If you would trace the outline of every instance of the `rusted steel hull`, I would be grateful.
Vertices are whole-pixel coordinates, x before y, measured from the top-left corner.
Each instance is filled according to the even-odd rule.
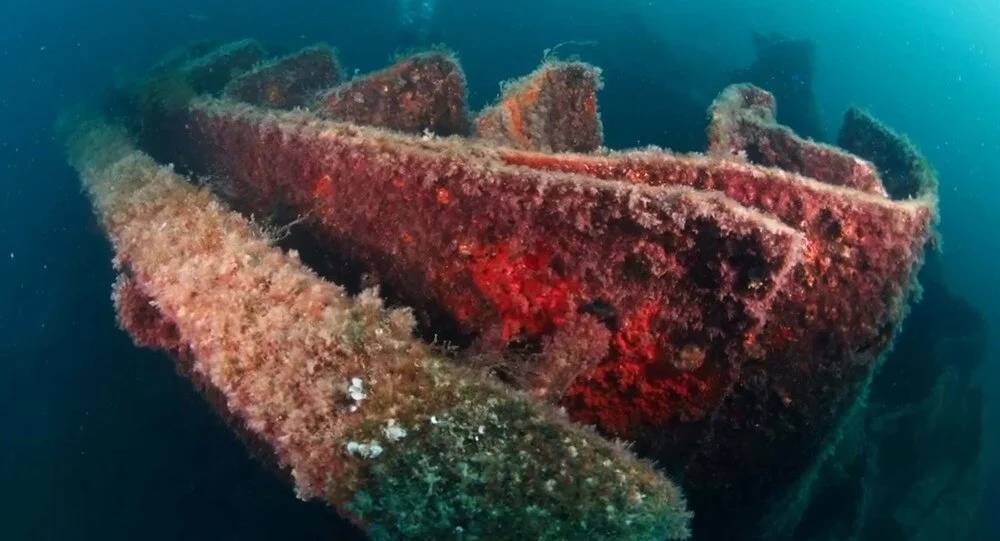
[[[476,335],[482,348],[497,350],[516,343],[536,343],[541,357],[529,368],[538,394],[555,396],[602,358],[561,360],[560,342],[604,338],[596,349],[646,365],[631,384],[649,389],[632,400],[615,400],[625,388],[605,388],[605,381],[584,377],[578,385],[591,386],[596,400],[607,397],[607,404],[579,402],[587,410],[626,410],[620,422],[600,424],[622,435],[636,434],[636,426],[673,437],[675,453],[687,452],[720,404],[766,319],[772,302],[804,250],[804,237],[790,228],[717,194],[686,189],[640,186],[505,165],[486,152],[455,145],[454,141],[424,141],[342,124],[319,123],[297,114],[271,115],[243,106],[210,100],[191,107],[189,143],[204,171],[229,177],[240,202],[260,213],[278,200],[309,218],[312,228],[330,244],[348,252],[416,306],[443,310],[462,328]],[[580,363],[574,368],[559,367],[560,362]]]
[[[773,96],[747,84],[729,88],[713,105],[709,154],[681,156],[658,150],[572,154],[551,151],[593,151],[600,145],[600,123],[593,98],[600,83],[597,70],[581,64],[550,64],[508,88],[500,102],[477,118],[478,140],[433,135],[467,132],[462,71],[450,56],[431,52],[324,92],[312,111],[276,111],[204,96],[149,123],[169,138],[152,145],[186,169],[212,177],[235,205],[258,216],[300,216],[323,252],[340,254],[431,320],[431,331],[447,328],[473,344],[458,357],[469,362],[487,357],[499,373],[539,397],[562,405],[574,420],[636,443],[636,449],[681,477],[699,507],[757,506],[802,474],[862,391],[903,319],[936,217],[934,186],[930,180],[891,179],[893,183],[920,186],[903,202],[889,199],[877,166],[843,150],[804,139],[775,122]],[[895,135],[860,116],[849,138],[861,148]],[[871,156],[880,167],[899,162],[923,173],[913,148],[899,143],[891,156]]]
[[[700,156],[675,156],[659,152],[627,152],[601,156],[539,154],[500,150],[506,163],[618,179],[646,185],[686,186],[703,190],[717,190],[749,207],[760,210],[801,231],[807,237],[806,250],[773,302],[765,329],[753,343],[759,361],[742,363],[742,371],[723,406],[716,413],[712,432],[685,468],[689,486],[717,488],[707,492],[718,498],[728,484],[751,488],[748,499],[767,493],[765,485],[791,480],[814,455],[836,422],[856,398],[891,339],[905,313],[926,244],[933,233],[935,203],[931,197],[897,202],[874,194],[837,187],[775,169],[765,169],[738,162],[713,160]],[[670,446],[668,436],[647,432],[638,441],[657,455]],[[569,408],[587,419],[601,423],[594,410],[581,405]],[[587,392],[570,390],[567,401],[580,396],[586,404]],[[777,472],[763,480],[757,473],[762,470]],[[605,367],[613,375],[614,365]]]

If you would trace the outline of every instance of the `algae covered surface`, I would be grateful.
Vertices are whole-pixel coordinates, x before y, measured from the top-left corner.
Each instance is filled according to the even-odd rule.
[[[332,2],[23,2],[0,6],[0,358],[0,537],[7,539],[771,539],[775,540],[994,539],[1000,482],[997,419],[997,221],[1000,127],[1000,8],[985,1],[842,2],[822,7],[789,0],[681,2],[385,0]]]

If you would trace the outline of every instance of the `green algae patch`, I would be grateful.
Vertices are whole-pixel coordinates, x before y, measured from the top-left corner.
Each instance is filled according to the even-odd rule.
[[[535,407],[523,397],[489,384],[442,385],[440,379],[431,395],[442,408],[435,413],[427,407],[376,427],[369,425],[358,432],[359,443],[379,446],[367,479],[345,508],[368,524],[373,539],[607,539],[652,540],[686,538],[691,515],[679,490],[647,464],[627,456],[622,449]]]

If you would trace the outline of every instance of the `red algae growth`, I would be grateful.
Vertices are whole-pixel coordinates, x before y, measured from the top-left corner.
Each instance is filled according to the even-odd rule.
[[[226,202],[255,216],[294,215],[322,252],[352,262],[354,275],[374,277],[398,302],[412,307],[427,331],[468,337],[468,346],[426,366],[437,350],[409,336],[412,324],[400,326],[401,313],[372,308],[350,320],[361,344],[324,368],[305,358],[342,350],[346,335],[327,336],[303,349],[280,332],[301,336],[309,330],[288,327],[246,337],[249,359],[279,344],[293,345],[311,371],[291,370],[266,378],[308,395],[290,403],[268,405],[268,388],[236,388],[222,375],[264,380],[265,364],[216,366],[216,387],[229,397],[228,409],[273,447],[306,494],[323,496],[379,537],[389,521],[425,512],[418,501],[386,497],[400,507],[387,510],[367,487],[374,474],[384,491],[419,491],[406,477],[414,461],[462,460],[462,456],[427,459],[419,449],[393,455],[392,466],[366,468],[335,454],[349,438],[351,457],[389,453],[385,435],[439,410],[437,388],[419,382],[457,379],[447,406],[454,418],[478,419],[480,401],[538,422],[520,429],[546,431],[549,422],[598,450],[604,441],[541,414],[553,405],[607,436],[632,440],[635,451],[675,475],[695,501],[722,501],[742,505],[786,487],[805,471],[859,397],[905,316],[936,216],[935,183],[929,168],[906,142],[863,112],[849,112],[841,140],[850,151],[804,139],[776,122],[774,96],[749,84],[726,88],[711,108],[707,154],[680,155],[658,149],[615,151],[604,150],[597,101],[601,71],[584,63],[547,61],[531,75],[506,85],[497,103],[468,120],[463,72],[452,55],[435,51],[405,58],[384,70],[340,83],[335,61],[311,49],[250,68],[234,64],[226,91],[199,90],[179,104],[150,90],[140,114],[144,149],[195,174],[211,176]],[[601,491],[570,489],[577,478],[557,453],[580,454],[579,446],[534,449],[525,460],[520,438],[497,439],[491,461],[463,460],[467,467],[489,469],[506,460],[560,475],[549,493],[577,494],[575,517],[602,515],[606,540],[685,536],[687,515],[674,487],[617,450],[626,502],[649,501],[666,522],[652,519],[653,506],[607,517],[588,507]],[[177,351],[202,342],[181,325],[201,293],[189,289],[163,322],[137,299],[162,297],[150,278],[191,271],[168,266],[165,254],[132,271],[117,291],[120,319],[139,344]],[[375,415],[341,416],[324,392],[369,393],[352,375],[391,382]],[[489,485],[483,497],[516,521],[524,518]],[[319,296],[294,309],[310,317],[325,317],[327,306]],[[323,441],[289,444],[307,427],[324,426]],[[303,287],[329,288],[294,260]],[[543,522],[527,522],[523,536],[552,539]],[[227,71],[224,54],[186,62]],[[337,306],[378,302],[373,293],[352,301],[341,292]],[[249,283],[229,279],[227,294],[237,298]],[[200,322],[210,320],[221,305],[201,305]],[[253,248],[254,261],[283,256]],[[443,443],[433,429],[424,438],[427,446]],[[527,392],[513,395],[494,378]],[[493,373],[470,372],[486,360]],[[194,346],[194,366],[208,362]],[[423,522],[406,531],[428,534]],[[389,348],[373,335],[393,337]]]
[[[603,137],[601,121],[597,109],[597,93],[602,85],[599,69],[581,62],[567,62],[547,61],[533,73],[521,79],[505,83],[502,97],[497,104],[482,111],[475,120],[477,134],[496,143],[526,150],[553,152],[587,152],[595,150],[602,145]]]
[[[132,148],[123,133],[102,124],[83,124],[72,138],[72,157],[115,250],[119,279],[114,296],[121,326],[141,345],[170,351],[234,427],[262,447],[293,480],[299,497],[326,501],[378,539],[441,539],[462,531],[464,539],[567,539],[596,534],[605,539],[685,539],[691,516],[677,487],[624,449],[570,423],[550,407],[449,363],[412,336],[412,316],[406,309],[386,310],[372,289],[354,297],[305,268],[294,252],[285,253],[244,217],[226,208],[217,198]]]

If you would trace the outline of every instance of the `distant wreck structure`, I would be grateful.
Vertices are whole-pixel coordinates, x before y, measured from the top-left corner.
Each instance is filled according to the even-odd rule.
[[[339,64],[332,50],[324,46],[314,46],[290,55],[259,64],[249,71],[241,74],[229,81],[223,90],[223,94],[233,99],[262,106],[284,109],[308,106],[314,99],[317,92],[328,89],[341,81],[343,77]]]
[[[865,113],[849,112],[840,148],[814,142],[777,123],[773,95],[749,84],[727,88],[711,108],[708,153],[681,155],[658,149],[605,150],[596,98],[601,82],[599,69],[579,62],[547,62],[532,74],[506,86],[498,102],[473,117],[466,109],[464,76],[454,56],[436,50],[404,58],[385,70],[342,81],[337,61],[325,47],[249,64],[229,51],[263,49],[242,41],[215,51],[200,50],[127,91],[140,106],[110,115],[133,133],[109,138],[110,127],[79,135],[74,158],[115,247],[122,280],[115,290],[121,324],[139,344],[170,350],[241,431],[273,451],[303,497],[323,497],[377,538],[560,538],[637,539],[687,538],[693,510],[695,531],[724,537],[742,526],[712,517],[723,508],[755,513],[797,490],[857,403],[907,312],[936,218],[936,181],[914,148]],[[317,254],[340,262],[339,281],[379,284],[388,303],[411,309],[388,310],[373,289],[353,297],[306,266]],[[259,219],[295,221],[311,242],[271,246],[236,210]],[[607,437],[634,441],[633,452],[656,462],[662,473],[594,434],[558,418],[554,408]],[[174,163],[180,173],[207,178],[212,194],[155,163]],[[191,66],[230,76],[206,86]]]

